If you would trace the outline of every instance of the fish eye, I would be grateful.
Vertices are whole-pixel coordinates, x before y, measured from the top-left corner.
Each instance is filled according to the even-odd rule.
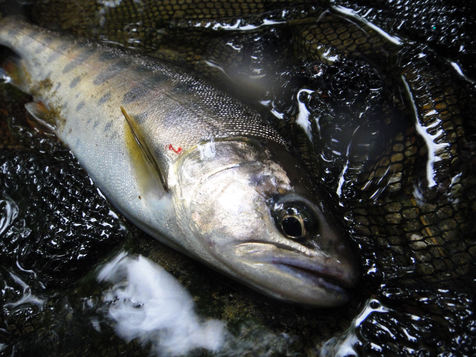
[[[313,211],[303,202],[284,202],[280,203],[276,203],[273,208],[273,215],[278,229],[288,238],[297,240],[309,237],[317,232],[317,219]]]

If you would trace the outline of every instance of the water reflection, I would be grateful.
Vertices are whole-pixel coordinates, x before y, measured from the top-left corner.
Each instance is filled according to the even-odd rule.
[[[23,306],[35,305],[37,308],[42,309],[44,302],[44,300],[34,295],[31,290],[31,287],[17,275],[11,272],[9,272],[10,277],[15,284],[21,288],[22,293],[18,300],[4,304],[4,308],[11,310],[17,309]],[[5,289],[9,287],[5,281]]]
[[[324,344],[320,352],[320,357],[329,356],[346,357],[353,356],[359,356],[358,351],[355,349],[359,342],[358,333],[362,323],[372,314],[377,313],[384,314],[388,313],[389,309],[381,304],[377,299],[368,299],[360,313],[356,316],[347,330],[340,336],[333,337],[326,342]]]
[[[128,342],[138,338],[143,345],[151,345],[154,352],[158,355],[181,355],[197,348],[202,348],[214,351],[219,350],[223,343],[225,330],[223,323],[217,320],[209,320],[202,322],[194,310],[194,305],[192,297],[180,284],[175,278],[159,266],[143,256],[130,257],[123,252],[102,268],[98,275],[98,280],[110,282],[114,284],[104,295],[104,301],[109,305],[108,314],[114,323],[114,327],[117,334]]]
[[[13,221],[17,218],[18,214],[18,207],[15,202],[7,197],[3,197],[0,201],[0,235],[4,233],[11,225]]]

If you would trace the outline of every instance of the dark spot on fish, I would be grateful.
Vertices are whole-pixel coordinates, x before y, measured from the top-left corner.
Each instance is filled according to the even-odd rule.
[[[47,46],[51,44],[53,42],[54,38],[54,37],[50,35],[46,35],[41,41],[42,44],[43,42],[43,45]]]
[[[190,94],[194,92],[194,88],[192,83],[184,82],[180,82],[171,88],[171,91],[176,94]]]
[[[38,46],[39,46],[35,51],[36,54],[38,54],[49,48],[49,45],[53,42],[54,38],[50,35],[45,35],[47,36],[43,36],[38,39]]]
[[[79,53],[76,58],[66,65],[63,69],[63,73],[65,74],[69,72],[81,64],[91,56],[91,55],[95,52],[90,49],[89,48]]]
[[[77,66],[80,63],[77,63],[78,59],[77,57],[76,59],[75,59],[66,65],[63,69],[63,74],[65,74],[67,73]]]
[[[104,62],[112,60],[116,58],[117,58],[117,54],[112,51],[105,51],[101,53],[98,59],[100,60],[98,61]]]
[[[106,102],[110,100],[111,96],[111,92],[108,92],[105,94],[99,99],[98,104],[101,105],[105,104]]]
[[[95,122],[93,126],[93,130],[94,129],[99,125],[99,121],[98,120],[96,121]]]
[[[135,121],[139,124],[142,124],[148,116],[150,112],[146,111],[134,116]]]
[[[46,47],[42,44],[44,43],[40,43],[38,48],[34,51],[36,55],[37,54],[38,54],[45,50]]]
[[[124,95],[123,100],[123,104],[128,104],[137,100],[147,95],[150,90],[151,89],[146,86],[142,85],[134,87]]]
[[[12,37],[16,35],[19,31],[20,29],[18,27],[14,27],[12,28],[8,31],[8,35]]]
[[[77,105],[76,110],[77,111],[79,111],[84,107],[85,103],[86,102],[82,101]]]
[[[135,68],[136,72],[142,73],[146,73],[151,71],[151,70],[148,66],[144,65],[137,65]]]
[[[51,50],[53,51],[49,57],[48,56],[47,62],[51,62],[56,60],[60,57],[61,53],[55,50]]]
[[[72,88],[76,87],[79,82],[80,82],[81,78],[82,77],[78,76],[74,78],[70,83],[70,88]]]
[[[22,46],[28,47],[33,43],[34,39],[32,34],[28,34],[24,36],[23,35],[22,42]]]
[[[112,126],[113,123],[112,120],[108,122],[105,126],[104,130],[105,132],[109,131]]]
[[[93,82],[95,86],[96,85],[99,85],[112,78],[116,75],[123,70],[128,67],[129,63],[129,62],[124,59],[121,59],[120,61],[116,63],[111,65],[103,71],[97,75]]]
[[[165,74],[161,73],[156,73],[150,78],[151,82],[155,84],[160,83],[161,83],[170,79],[170,77]]]
[[[69,48],[69,44],[65,43],[63,43],[56,49],[52,49],[53,53],[48,57],[47,62],[52,62],[57,60],[60,56],[64,54],[65,51]]]

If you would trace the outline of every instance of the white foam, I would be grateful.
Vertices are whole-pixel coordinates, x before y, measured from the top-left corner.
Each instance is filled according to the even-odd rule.
[[[193,349],[202,348],[214,351],[218,351],[223,344],[225,331],[224,324],[216,320],[208,320],[202,323],[194,310],[194,304],[192,298],[173,276],[156,264],[141,255],[136,258],[127,257],[125,253],[121,253],[112,261],[103,267],[98,276],[98,280],[113,282],[113,287],[104,294],[104,301],[110,304],[108,314],[115,323],[114,327],[117,334],[128,342],[136,338],[145,345],[151,345],[154,353],[161,356],[173,356],[185,354]]]

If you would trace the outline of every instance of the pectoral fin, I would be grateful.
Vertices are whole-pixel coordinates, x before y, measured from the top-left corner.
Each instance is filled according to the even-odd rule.
[[[163,173],[157,161],[154,157],[151,150],[147,144],[146,140],[143,134],[141,129],[133,117],[132,118],[121,105],[120,109],[126,120],[128,127],[129,128],[142,155],[150,166],[152,167],[154,171],[158,176],[161,183],[165,190],[165,191],[169,191],[168,186]]]
[[[55,131],[55,114],[46,107],[43,103],[39,102],[32,102],[25,104],[25,108],[32,117],[39,123],[46,128],[51,131]]]

